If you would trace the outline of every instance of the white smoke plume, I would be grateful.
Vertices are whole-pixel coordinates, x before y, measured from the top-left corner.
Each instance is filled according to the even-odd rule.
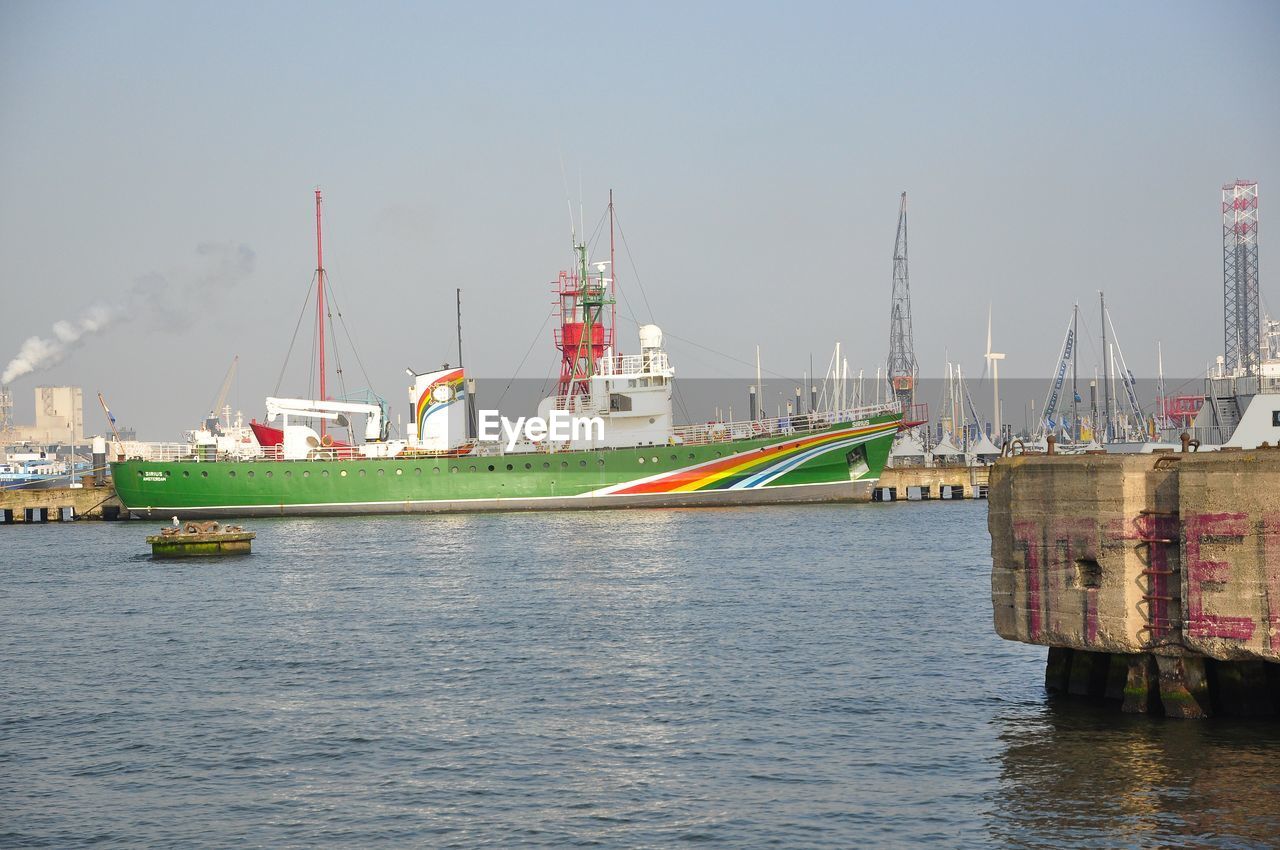
[[[182,270],[165,275],[153,273],[140,278],[115,302],[100,302],[93,304],[76,320],[59,320],[52,325],[52,336],[33,336],[26,339],[0,375],[0,385],[6,385],[18,378],[56,365],[89,338],[116,324],[146,316],[162,319],[168,326],[181,328],[191,324],[197,312],[218,301],[210,295],[236,284],[252,273],[256,255],[248,246],[225,243],[201,243],[195,251],[205,262],[206,267],[200,271]]]

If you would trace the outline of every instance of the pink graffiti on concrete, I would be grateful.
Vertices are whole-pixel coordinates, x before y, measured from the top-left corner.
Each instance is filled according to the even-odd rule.
[[[1249,641],[1255,630],[1255,624],[1250,618],[1213,615],[1204,613],[1204,583],[1224,583],[1228,579],[1229,563],[1207,560],[1201,553],[1201,547],[1207,538],[1243,538],[1248,532],[1247,513],[1207,513],[1183,519],[1186,556],[1186,582],[1187,594],[1185,614],[1188,635],[1199,638],[1218,638]]]
[[[1263,521],[1263,537],[1264,569],[1266,574],[1269,635],[1269,645],[1272,652],[1280,653],[1280,513],[1266,515]]]
[[[1090,517],[1065,518],[1057,516],[1047,524],[1032,520],[1014,521],[1015,547],[1024,551],[1024,556],[1029,639],[1036,640],[1046,632],[1064,633],[1074,630],[1065,624],[1064,616],[1075,611],[1083,612],[1083,636],[1086,644],[1095,642],[1098,636],[1099,624],[1096,586],[1083,586],[1076,580],[1076,561],[1082,559],[1097,560],[1097,520]]]
[[[1040,587],[1041,578],[1040,561],[1040,548],[1038,544],[1040,525],[1036,520],[1020,520],[1013,523],[1014,529],[1015,549],[1023,549],[1024,559],[1028,617],[1029,638],[1034,641],[1041,634]]]

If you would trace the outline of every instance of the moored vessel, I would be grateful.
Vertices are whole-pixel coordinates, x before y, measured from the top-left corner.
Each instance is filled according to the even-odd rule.
[[[413,376],[407,393],[412,415],[405,435],[392,437],[385,402],[331,400],[325,394],[321,365],[321,398],[267,398],[267,423],[253,423],[259,443],[251,453],[197,451],[183,444],[111,464],[118,497],[134,514],[197,517],[668,507],[866,500],[883,467],[903,415],[897,402],[846,409],[791,411],[778,417],[675,425],[672,401],[675,372],[664,349],[662,330],[652,323],[638,328],[639,355],[615,352],[613,259],[591,263],[585,245],[575,242],[575,268],[561,273],[555,284],[560,319],[553,338],[562,358],[557,393],[542,400],[535,416],[506,419],[497,411],[475,411],[461,364]],[[355,434],[357,419],[363,419],[363,441],[339,442],[325,429],[331,424]],[[319,292],[323,292],[324,272],[318,249]],[[317,245],[320,237],[317,191]]]

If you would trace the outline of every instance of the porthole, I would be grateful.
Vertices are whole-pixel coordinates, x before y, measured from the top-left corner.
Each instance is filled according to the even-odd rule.
[[[597,462],[600,467],[604,467],[605,465],[605,461],[603,458],[599,458]]]
[[[330,476],[330,474],[329,470],[322,470],[321,475],[326,478]]]
[[[561,461],[561,465],[560,463],[562,469],[567,469],[569,465],[567,461]]]
[[[395,471],[396,475],[399,476],[403,475],[403,469],[399,468],[398,467]]]
[[[649,424],[655,424],[656,420],[654,417],[650,417],[649,420]]]
[[[284,477],[287,478],[291,478],[292,476],[292,470],[286,470],[284,473]]]
[[[656,456],[652,456],[654,457],[651,457],[651,462],[654,463],[658,463],[660,459]]]
[[[489,472],[490,471],[495,471],[495,465],[491,464],[489,464],[487,468]]]
[[[305,478],[309,478],[310,476],[310,470],[304,470],[302,473],[302,477]]]
[[[548,462],[543,462],[542,466],[544,470],[548,470],[550,467],[550,463]]]
[[[255,477],[255,473],[253,470],[249,470],[246,474],[247,474],[247,477],[251,479]]]
[[[584,458],[583,460],[580,460],[580,467],[586,468],[585,467],[587,466],[587,462]]]
[[[478,469],[475,465],[470,465],[469,467],[469,471],[474,472]]]
[[[526,470],[531,470],[532,468],[532,464],[528,462],[527,461],[524,465],[524,466]]]
[[[456,473],[459,471],[459,467],[455,466],[454,466],[450,468],[450,473]]]
[[[646,462],[644,457],[640,457],[638,458],[638,462],[639,464],[643,464]]]
[[[273,478],[274,473],[270,470],[269,470],[265,472],[265,475],[268,479]]]
[[[414,473],[417,477],[423,474],[423,472],[421,468],[415,468]]]
[[[346,469],[340,471],[340,477],[347,477],[348,473]]]
[[[189,471],[184,470],[183,472],[183,476],[184,478],[188,478],[191,476],[190,475]]]
[[[164,476],[166,479],[170,477],[170,473],[169,469],[164,471]]]
[[[360,469],[358,473],[360,478],[366,477],[367,473],[368,472],[364,469]]]
[[[670,458],[672,462],[676,462],[678,460],[678,456],[674,454],[672,454]]]
[[[208,472],[206,471],[201,471],[202,478],[208,478]]]
[[[507,464],[506,466],[506,470],[511,472],[514,468],[512,464]]]
[[[143,473],[140,469],[137,473],[137,477],[140,479],[143,478]]]
[[[717,458],[722,457],[722,453],[720,451],[716,451],[715,455]]]
[[[235,470],[229,470],[228,473],[228,477],[231,478],[235,478],[236,474]]]
[[[379,468],[376,473],[380,476],[385,476],[385,469]]]
[[[433,468],[433,474],[438,474],[440,473],[440,469],[438,466]]]
[[[689,460],[694,460],[695,458],[695,454],[691,452],[687,455]]]

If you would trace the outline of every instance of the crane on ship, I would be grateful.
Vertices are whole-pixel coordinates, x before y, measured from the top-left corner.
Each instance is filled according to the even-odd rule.
[[[204,421],[204,428],[216,436],[223,432],[223,425],[221,419],[225,405],[236,375],[238,364],[238,355],[235,355],[211,407]]]

